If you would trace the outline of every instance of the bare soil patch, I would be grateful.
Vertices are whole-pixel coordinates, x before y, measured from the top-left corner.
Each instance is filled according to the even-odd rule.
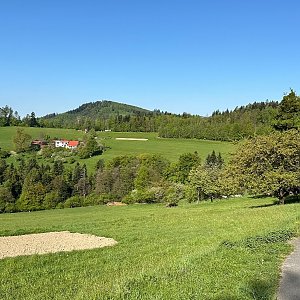
[[[63,231],[61,232],[53,232],[16,236],[0,237],[0,259],[8,257],[12,257],[37,254],[45,254],[50,253],[89,249],[100,248],[117,244],[115,240],[110,238],[100,237],[88,234],[72,233],[68,231]]]
[[[109,202],[105,205],[110,206],[127,206],[127,204],[121,202],[117,202],[116,201],[112,202]]]

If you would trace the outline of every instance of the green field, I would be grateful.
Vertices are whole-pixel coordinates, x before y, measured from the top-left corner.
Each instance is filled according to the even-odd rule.
[[[234,143],[192,139],[163,139],[158,137],[157,133],[135,133],[97,132],[99,142],[110,148],[102,155],[83,160],[77,159],[80,163],[85,163],[89,169],[93,169],[99,159],[109,160],[120,155],[135,155],[145,153],[160,154],[171,161],[177,160],[180,155],[184,153],[197,151],[202,159],[203,161],[208,154],[214,150],[221,153],[225,160],[228,159],[230,153],[235,149]],[[52,138],[57,137],[55,138],[77,139],[82,140],[84,134],[83,132],[70,129],[44,128],[24,128],[26,132],[30,134],[34,138],[38,138],[44,135],[48,135]],[[5,150],[13,150],[13,145],[12,140],[16,131],[16,127],[0,127],[0,147]],[[126,141],[115,140],[120,137],[131,138],[147,138],[148,141]]]
[[[118,245],[107,248],[46,255],[14,258],[8,258],[0,261],[0,299],[168,299],[172,300],[197,299],[273,299],[278,285],[280,265],[285,255],[292,250],[286,241],[292,232],[299,234],[300,211],[298,203],[281,206],[272,205],[272,199],[259,199],[241,198],[198,204],[182,204],[178,207],[170,209],[160,205],[134,205],[123,207],[93,207],[0,215],[0,235],[13,235],[27,233],[68,230],[72,232],[88,233],[113,238],[118,241]]]

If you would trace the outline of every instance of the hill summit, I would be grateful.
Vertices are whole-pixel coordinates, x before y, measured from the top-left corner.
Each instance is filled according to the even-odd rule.
[[[129,115],[145,115],[152,112],[151,111],[135,106],[121,103],[107,100],[103,100],[101,101],[91,102],[83,104],[77,108],[60,114],[49,114],[43,117],[43,118],[47,119],[61,117],[68,118],[87,117],[92,119],[96,119],[100,118],[104,119],[108,119],[111,117],[122,115],[122,116]]]

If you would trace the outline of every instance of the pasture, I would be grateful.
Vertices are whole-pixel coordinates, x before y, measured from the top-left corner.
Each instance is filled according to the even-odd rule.
[[[210,153],[214,150],[221,153],[225,160],[229,159],[229,154],[235,150],[235,143],[203,140],[189,139],[163,139],[158,137],[157,133],[145,133],[137,132],[133,133],[129,132],[97,132],[97,138],[99,142],[109,148],[101,156],[97,156],[87,159],[74,158],[82,164],[85,163],[89,170],[93,170],[97,162],[100,158],[106,161],[110,160],[115,157],[121,155],[136,155],[146,153],[155,154],[159,154],[171,161],[176,161],[180,155],[184,153],[197,151],[203,161],[209,153]],[[43,136],[47,135],[53,138],[77,139],[82,140],[84,136],[84,132],[71,129],[43,128],[24,128],[25,132],[31,135],[33,139],[40,138]],[[16,132],[16,127],[0,127],[0,147],[5,150],[13,150],[13,144],[12,139]],[[116,138],[147,138],[147,141],[125,140],[116,140]]]
[[[188,299],[273,299],[278,285],[281,264],[285,255],[291,251],[291,246],[286,242],[293,234],[299,235],[300,212],[297,203],[282,206],[274,205],[271,198],[257,199],[241,198],[195,204],[180,203],[177,208],[166,208],[161,205],[135,205],[119,207],[109,207],[103,206],[0,215],[0,235],[4,236],[31,233],[69,230],[73,232],[86,233],[113,238],[119,242],[116,246],[99,249],[41,255],[25,256],[0,260],[0,299],[163,299],[181,300]]]

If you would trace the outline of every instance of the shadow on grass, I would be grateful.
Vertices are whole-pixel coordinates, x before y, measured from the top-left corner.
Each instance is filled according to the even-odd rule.
[[[276,203],[271,203],[267,204],[259,205],[250,206],[251,209],[256,208],[261,208],[273,206],[278,205],[278,203],[274,202]]]
[[[264,300],[269,300],[273,299],[273,292],[274,294],[272,282],[268,282],[263,280],[256,279],[251,281],[250,281],[244,290],[245,294],[251,299]]]
[[[283,206],[284,205],[298,203],[300,203],[300,195],[293,195],[285,197]],[[273,203],[271,203],[260,205],[256,205],[249,207],[252,208],[259,208],[268,207],[276,205],[279,205],[279,200],[274,200]],[[252,198],[254,198],[253,196]]]

